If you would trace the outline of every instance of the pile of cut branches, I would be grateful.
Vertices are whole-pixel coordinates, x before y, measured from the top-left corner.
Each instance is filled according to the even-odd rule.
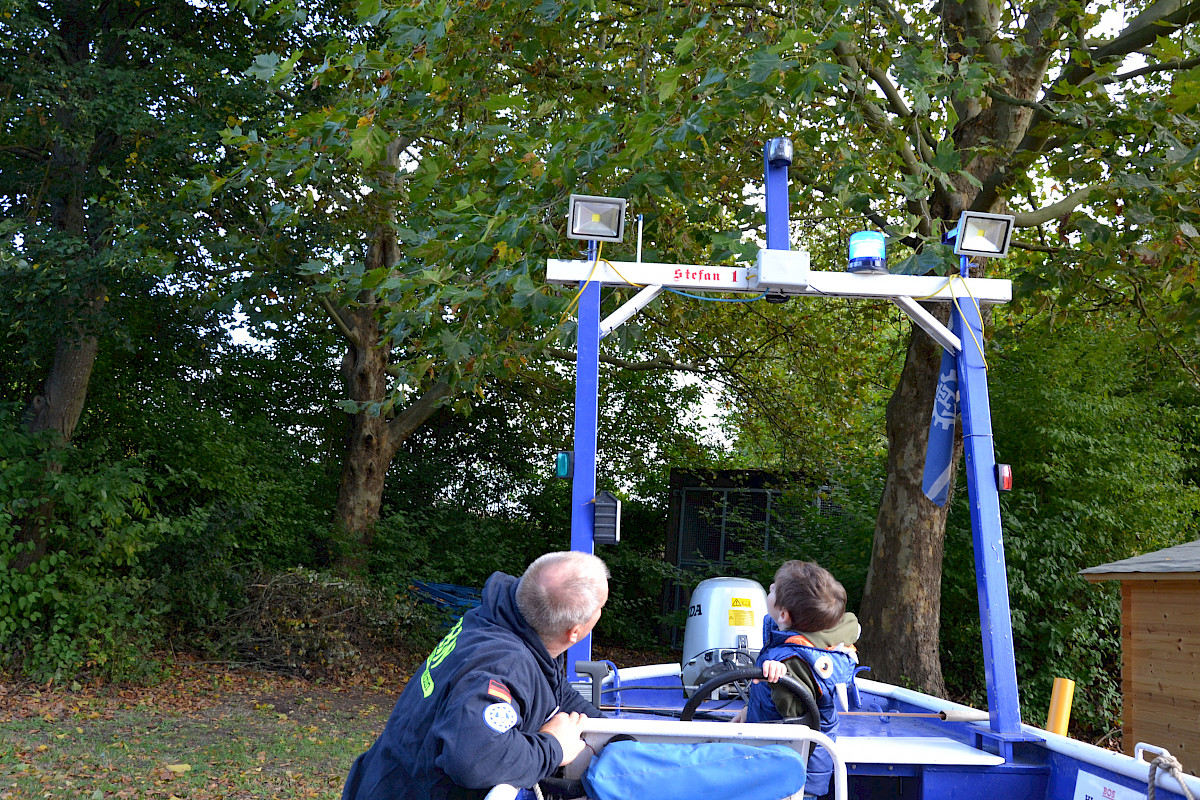
[[[436,623],[430,611],[405,593],[388,593],[341,576],[300,568],[258,575],[247,587],[247,603],[229,618],[229,644],[239,660],[262,668],[309,677],[330,677],[343,672],[360,670],[376,661],[413,649],[425,651],[433,634],[429,633]]]

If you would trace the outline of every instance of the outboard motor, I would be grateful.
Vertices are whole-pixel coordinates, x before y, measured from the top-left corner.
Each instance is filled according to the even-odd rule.
[[[682,676],[685,694],[690,698],[697,688],[721,673],[752,665],[762,647],[762,621],[767,612],[766,592],[756,580],[729,577],[718,577],[705,580],[697,585],[691,596],[683,643]]]

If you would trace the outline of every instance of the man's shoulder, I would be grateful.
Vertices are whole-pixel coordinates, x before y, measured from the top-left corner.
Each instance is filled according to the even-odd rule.
[[[522,636],[503,626],[491,625],[464,627],[451,657],[468,671],[486,671],[500,674],[529,671],[540,672],[538,659]]]

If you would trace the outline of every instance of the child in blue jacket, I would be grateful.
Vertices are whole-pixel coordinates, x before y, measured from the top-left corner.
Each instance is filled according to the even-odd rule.
[[[763,620],[763,647],[756,662],[767,681],[752,684],[747,708],[737,721],[757,722],[804,716],[805,708],[800,699],[776,682],[786,673],[810,690],[820,713],[820,731],[836,739],[839,703],[845,709],[847,693],[852,690],[853,678],[858,661],[855,645],[861,629],[855,615],[846,611],[846,593],[844,588],[827,570],[814,563],[791,559],[777,570],[767,598],[768,615]],[[815,747],[809,759],[805,793],[819,796],[828,793],[832,772],[832,760],[824,748]]]

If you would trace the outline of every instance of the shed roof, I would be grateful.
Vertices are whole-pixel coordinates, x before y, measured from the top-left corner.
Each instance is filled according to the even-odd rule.
[[[1098,566],[1080,570],[1080,574],[1088,580],[1094,582],[1112,579],[1200,579],[1200,540],[1176,546]]]

